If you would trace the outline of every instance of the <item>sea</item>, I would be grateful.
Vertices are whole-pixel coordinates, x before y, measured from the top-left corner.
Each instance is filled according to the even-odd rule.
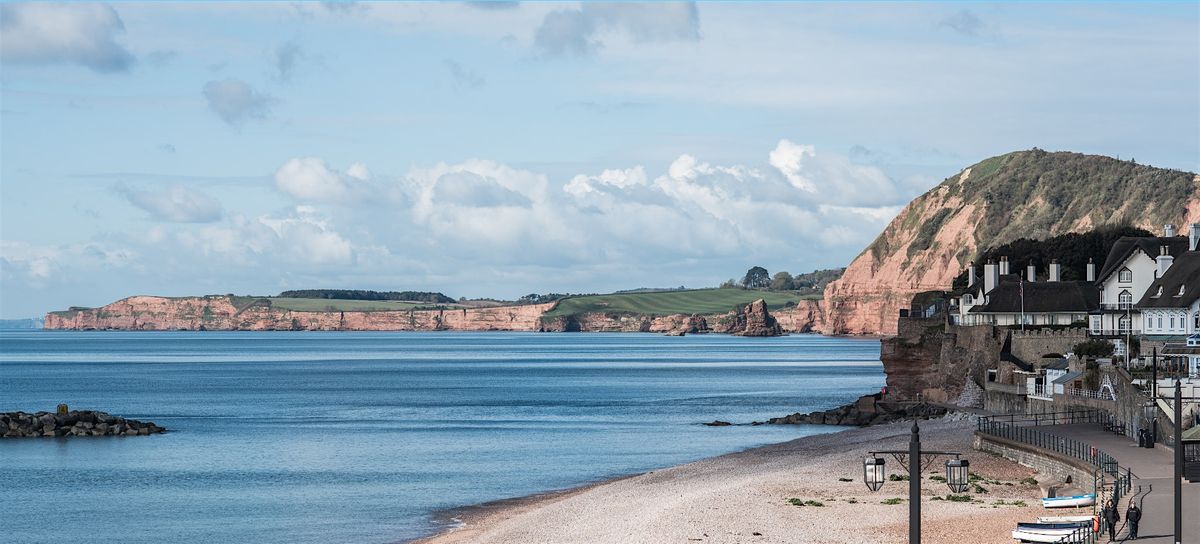
[[[804,334],[770,338],[699,335],[672,337],[638,333],[122,332],[0,331],[0,411],[53,411],[58,403],[156,423],[170,432],[146,437],[0,439],[0,541],[18,543],[398,543],[445,530],[444,510],[565,488],[838,429],[827,426],[748,424],[772,417],[833,407],[878,390],[884,382],[878,341]],[[725,428],[702,425],[716,419],[736,424]]]

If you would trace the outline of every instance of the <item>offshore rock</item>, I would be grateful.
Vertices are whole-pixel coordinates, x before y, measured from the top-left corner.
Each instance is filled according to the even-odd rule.
[[[774,317],[769,314],[765,300],[759,299],[752,302],[739,312],[735,314],[727,332],[734,335],[756,337],[780,336],[784,334],[783,329]]]
[[[166,429],[151,422],[143,422],[124,418],[97,411],[82,410],[56,414],[45,412],[30,413],[18,412],[0,413],[0,438],[67,437],[92,436],[143,436],[165,432]]]

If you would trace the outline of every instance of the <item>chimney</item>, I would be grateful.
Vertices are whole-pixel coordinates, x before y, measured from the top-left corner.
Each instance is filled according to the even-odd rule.
[[[1175,225],[1171,224],[1165,224],[1164,227],[1164,237],[1172,237],[1176,236],[1176,229]]]
[[[1092,258],[1090,257],[1086,267],[1086,281],[1091,282],[1096,282],[1096,269],[1095,264]]]
[[[968,287],[973,287],[977,280],[976,276],[976,272],[973,261],[969,263],[967,273],[968,271]]]
[[[1048,281],[1053,282],[1057,282],[1061,281],[1061,267],[1057,260],[1053,260],[1049,266],[1049,276]]]
[[[1027,282],[1036,282],[1036,268],[1034,264],[1030,263],[1027,267]]]
[[[989,261],[984,267],[984,289],[983,291],[985,295],[991,292],[999,284],[999,272],[998,265]]]
[[[1189,251],[1195,251],[1200,250],[1200,223],[1192,223],[1189,228]]]
[[[1157,278],[1161,278],[1171,266],[1174,258],[1169,253],[1169,247],[1165,245],[1160,247],[1160,255],[1156,258],[1157,266]]]
[[[999,275],[1006,275],[1010,273],[1009,268],[1009,264],[1007,256],[1000,257],[999,270]]]

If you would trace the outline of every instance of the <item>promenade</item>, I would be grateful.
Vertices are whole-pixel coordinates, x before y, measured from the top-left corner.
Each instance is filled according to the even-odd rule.
[[[1173,544],[1173,502],[1174,498],[1173,477],[1173,451],[1160,446],[1151,449],[1138,447],[1135,441],[1125,436],[1105,431],[1095,424],[1041,425],[1038,430],[1048,433],[1088,443],[1106,452],[1119,462],[1122,468],[1127,468],[1133,473],[1132,489],[1144,512],[1138,541],[1153,544]],[[1200,483],[1188,483],[1183,483],[1183,542],[1200,544]],[[1122,531],[1118,536],[1119,541],[1125,539],[1128,530],[1124,526],[1124,512],[1129,500],[1125,499],[1120,507],[1122,515]]]

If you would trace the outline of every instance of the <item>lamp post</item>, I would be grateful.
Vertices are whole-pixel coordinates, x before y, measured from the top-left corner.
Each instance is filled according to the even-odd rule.
[[[908,450],[871,451],[869,457],[864,460],[864,482],[871,492],[878,491],[886,480],[886,460],[879,454],[888,454],[895,458],[909,474],[909,544],[919,544],[921,540],[921,503],[920,499],[921,481],[921,472],[939,456],[955,456],[946,462],[946,478],[949,489],[954,493],[960,493],[966,490],[969,482],[969,460],[959,458],[960,452],[930,451],[921,449],[918,423],[914,419]]]
[[[1182,417],[1182,383],[1179,375],[1177,373],[1175,383],[1174,406],[1174,438],[1175,442],[1174,455],[1174,538],[1176,544],[1182,544],[1182,490],[1183,468]]]

